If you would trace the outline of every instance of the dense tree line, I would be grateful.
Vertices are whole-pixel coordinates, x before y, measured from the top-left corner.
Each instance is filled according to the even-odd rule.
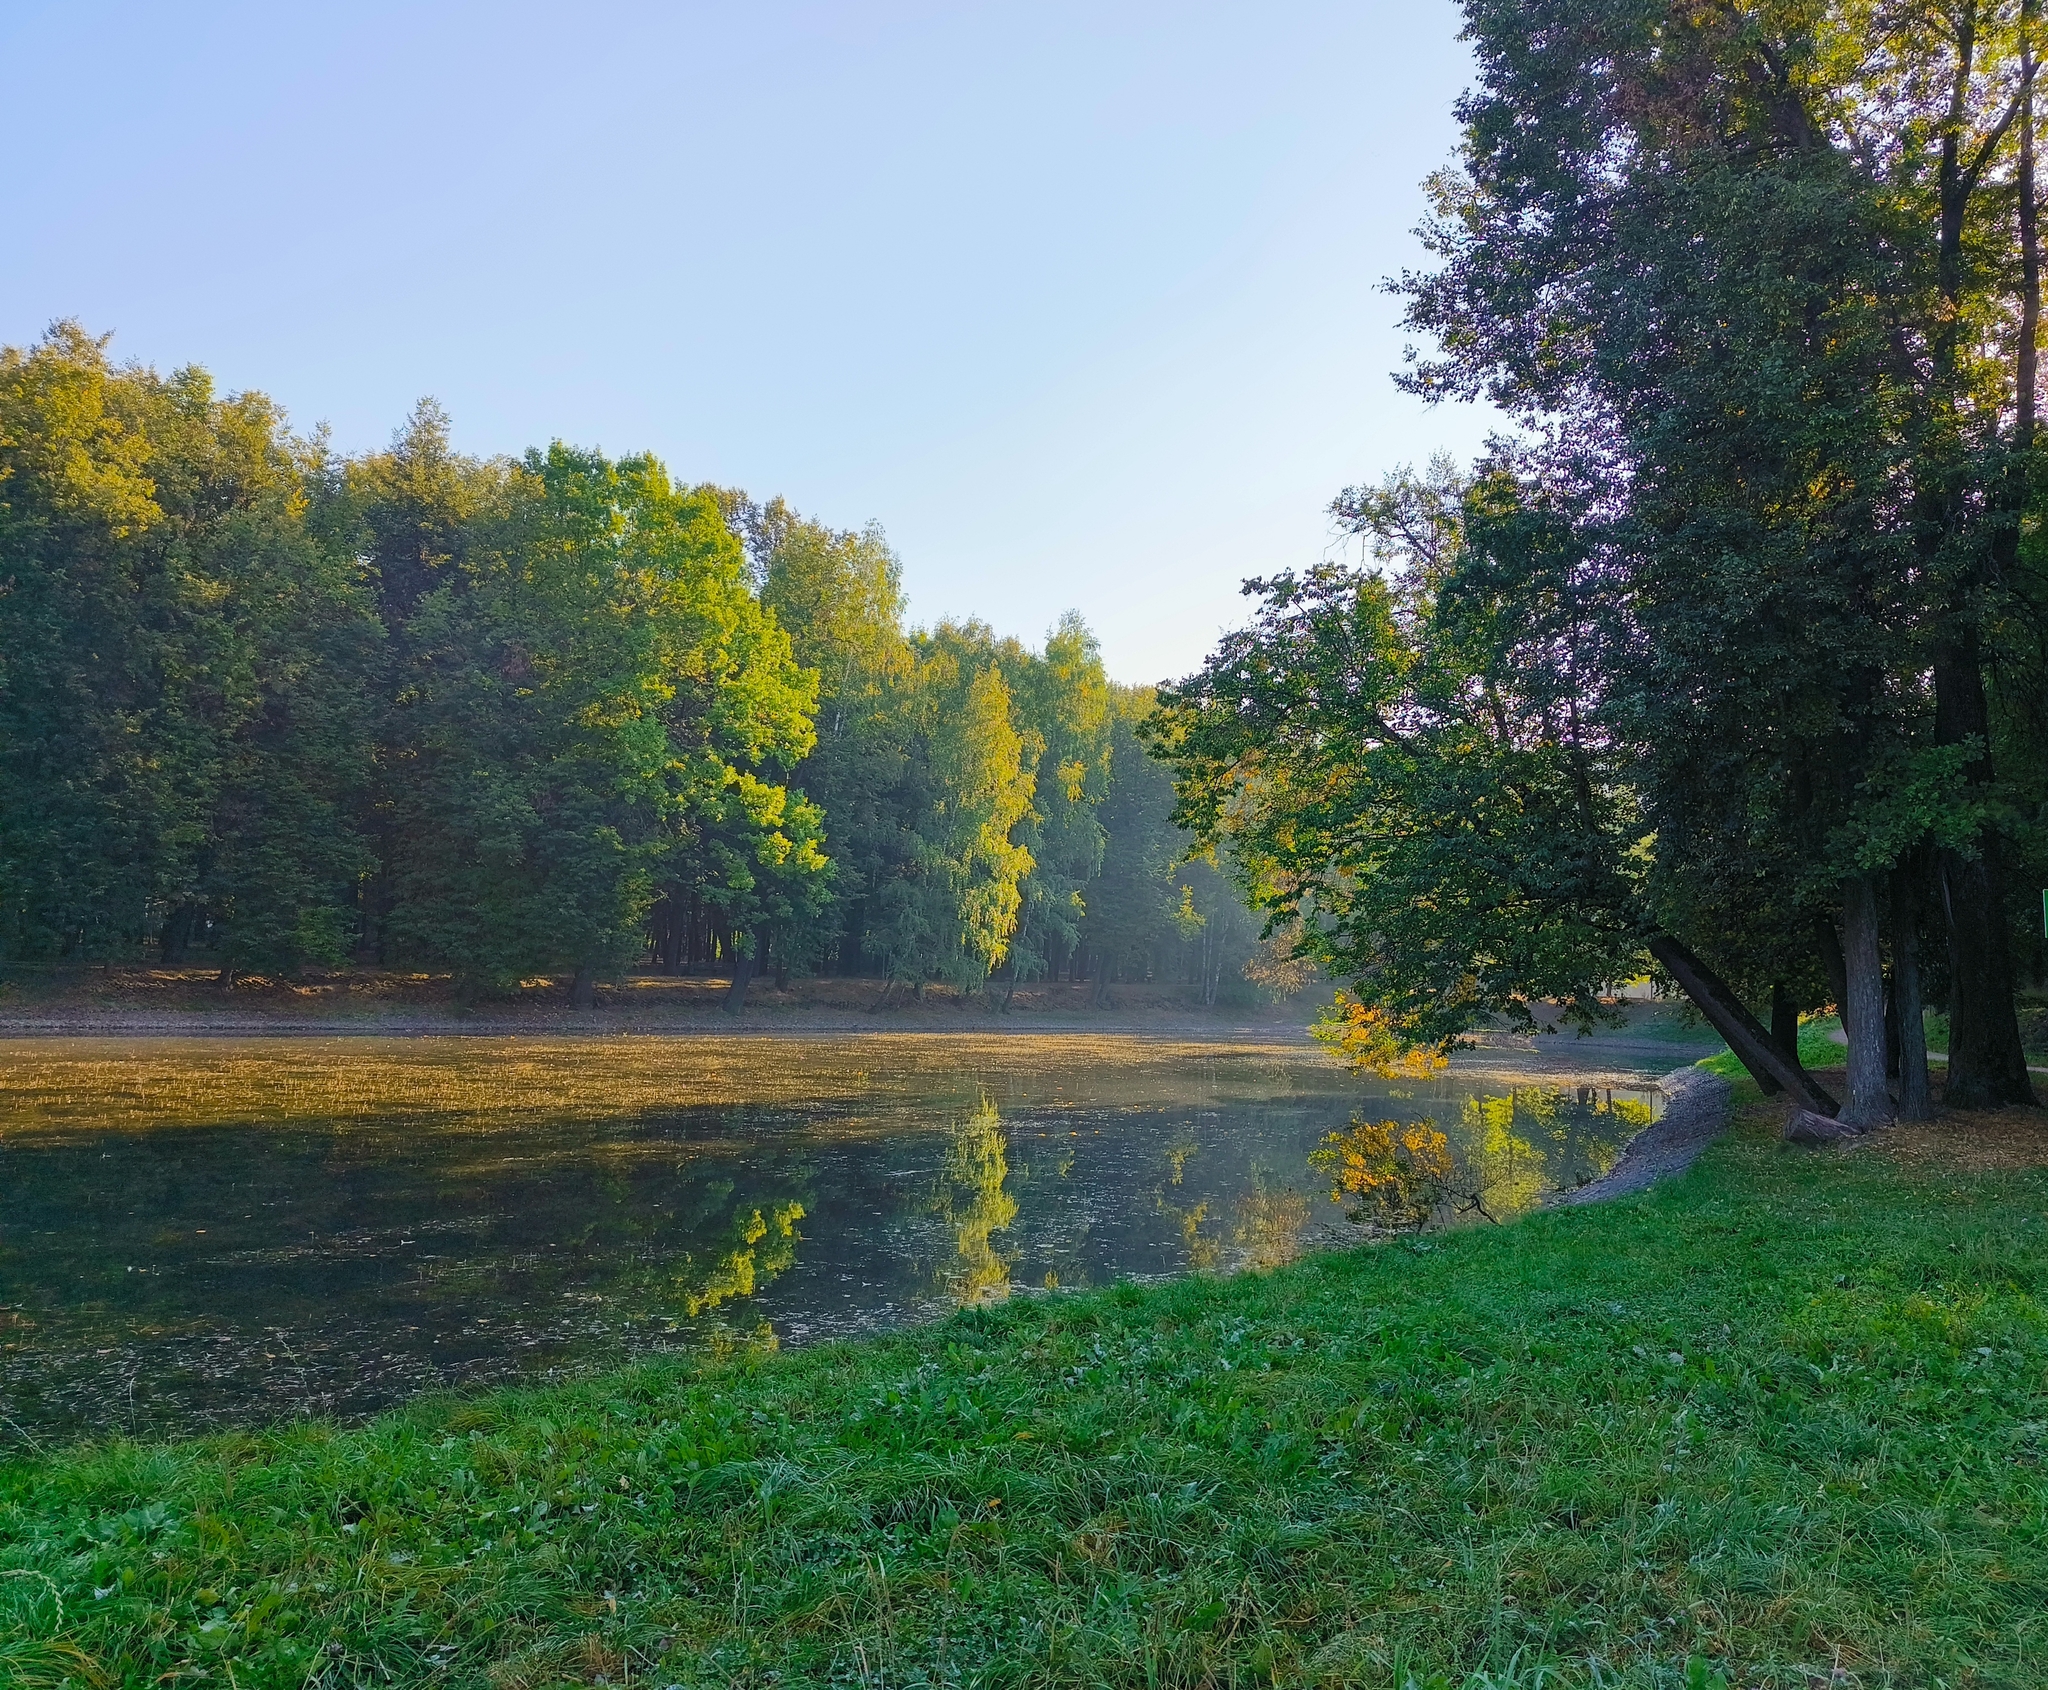
[[[907,628],[898,566],[879,531],[840,533],[724,489],[676,485],[658,461],[552,447],[514,459],[475,460],[452,451],[446,417],[424,403],[386,451],[347,459],[293,432],[260,395],[220,396],[204,374],[114,365],[103,342],[63,324],[33,347],[0,351],[0,954],[13,962],[202,961],[228,978],[352,962],[449,971],[471,993],[567,974],[577,999],[634,965],[731,975],[737,1000],[758,968],[873,975],[914,992],[935,981],[1008,993],[1032,978],[1185,980],[1208,1000],[1237,989],[1256,934],[1238,899],[1170,823],[1171,789],[1131,738],[1151,695],[1112,686],[1087,628],[1071,617],[1035,652],[976,623]]]
[[[1335,511],[1374,557],[1256,584],[1258,615],[1170,698],[1151,730],[1181,776],[1182,817],[1205,838],[1234,842],[1251,887],[1356,994],[1343,1032],[1361,1054],[1388,1063],[1545,997],[1591,1024],[1602,985],[1656,960],[1763,1080],[1828,1113],[1836,1106],[1798,1066],[1796,1012],[1839,1003],[1850,1035],[1848,1121],[1875,1119],[1928,1107],[1922,1005],[1949,1012],[1948,1102],[1975,1106],[2032,1099],[2014,1006],[2022,972],[2042,979],[2039,889],[2048,879],[2048,465],[2037,427],[2040,284],[2034,99],[2041,26],[2035,1],[1670,7],[1661,0],[1465,0],[1479,71],[1458,166],[1434,180],[1433,268],[1400,281],[1411,323],[1441,348],[1404,379],[1426,396],[1491,398],[1524,426],[1467,476],[1443,465],[1343,495]]]

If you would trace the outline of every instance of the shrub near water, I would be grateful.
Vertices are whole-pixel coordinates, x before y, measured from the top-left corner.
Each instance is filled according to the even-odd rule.
[[[108,1682],[264,1685],[650,1683],[1377,1684],[1438,1673],[1528,1677],[1553,1662],[1566,1682],[2020,1686],[2041,1681],[2048,1574],[2042,1459],[2048,1455],[2048,1176],[1909,1171],[1874,1154],[1812,1158],[1756,1139],[1721,1147],[1692,1178],[1643,1199],[1314,1259],[1272,1274],[1014,1303],[886,1341],[637,1371],[556,1390],[427,1403],[350,1432],[314,1426],[159,1447],[105,1446],[14,1465],[0,1482],[0,1656],[20,1682],[59,1682],[89,1655]]]

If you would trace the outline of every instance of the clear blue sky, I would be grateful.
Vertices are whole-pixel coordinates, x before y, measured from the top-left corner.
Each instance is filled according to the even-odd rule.
[[[1324,507],[1340,487],[1445,446],[1468,457],[1490,424],[1472,411],[1424,408],[1392,388],[1404,341],[1381,279],[1416,261],[1422,178],[1448,158],[1468,65],[1445,0],[1242,4],[671,4],[109,4],[0,0],[0,143],[10,163],[0,276],[0,339],[19,344],[67,314],[159,368],[200,362],[230,388],[259,387],[349,451],[382,444],[421,394],[449,408],[461,448],[488,455],[560,438],[617,452],[651,448],[682,478],[738,485],[844,527],[879,518],[902,557],[917,619],[972,615],[1034,640],[1069,606],[1087,616],[1120,680],[1185,673],[1242,612],[1241,577],[1318,558],[1331,543]]]

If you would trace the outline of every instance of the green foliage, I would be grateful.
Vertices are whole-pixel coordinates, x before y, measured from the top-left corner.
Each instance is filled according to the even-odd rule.
[[[0,350],[0,948],[17,957],[97,959],[120,954],[168,924],[183,937],[202,910],[230,966],[283,966],[334,956],[365,851],[352,816],[370,768],[365,703],[355,678],[376,662],[381,635],[363,572],[334,513],[334,470],[318,445],[293,438],[259,395],[220,400],[202,371],[156,374],[112,365],[102,342],[65,323],[30,350]]]
[[[904,1682],[1684,1687],[2024,1683],[2048,1583],[2043,1428],[2048,1422],[2048,1179],[1787,1152],[1761,1129],[1716,1148],[1688,1179],[1631,1200],[1313,1258],[1273,1273],[1021,1300],[876,1343],[661,1365],[547,1389],[423,1403],[352,1430],[311,1423],[158,1447],[110,1442],[0,1468],[0,1571],[0,1656],[59,1676],[81,1650],[112,1683],[201,1673],[254,1690],[316,1682],[548,1683],[624,1677],[673,1684]],[[944,1204],[961,1230],[984,1226],[985,1149],[969,1132],[948,1153]]]
[[[813,678],[795,664],[787,638],[746,587],[741,551],[710,494],[676,489],[653,459],[610,460],[557,445],[516,465],[461,467],[479,498],[461,527],[461,554],[424,574],[402,619],[390,756],[401,773],[390,803],[388,936],[400,954],[451,964],[481,985],[502,988],[551,965],[614,972],[636,951],[659,884],[688,882],[743,930],[802,906],[824,869],[817,811],[767,775],[795,764],[812,745]],[[415,438],[408,453],[426,459],[442,449],[432,438]]]
[[[1025,753],[1035,772],[1032,803],[1018,835],[1033,864],[1022,884],[1019,920],[1008,951],[1011,982],[1042,977],[1057,957],[1073,954],[1083,942],[1083,922],[1102,896],[1107,844],[1103,809],[1112,794],[1121,797],[1144,772],[1129,764],[1113,771],[1110,732],[1113,689],[1105,676],[1097,643],[1077,614],[1069,613],[1050,634],[1042,657],[1012,667],[1014,695],[1025,730]]]
[[[580,997],[647,954],[663,966],[877,969],[910,986],[1031,980],[1059,970],[1176,975],[1195,965],[1211,1002],[1225,946],[1191,938],[1244,923],[1213,880],[1172,879],[1181,847],[1159,773],[1127,745],[1115,854],[1101,819],[1113,793],[1112,694],[1092,634],[1070,614],[1035,652],[974,622],[907,631],[899,565],[878,527],[842,533],[727,489],[678,487],[657,461],[554,446],[513,461],[461,457],[440,409],[424,400],[387,450],[343,462],[292,434],[260,395],[217,398],[205,374],[114,367],[103,345],[66,324],[31,349],[0,352],[0,959],[51,962],[207,956],[226,976],[356,960],[451,971],[465,992],[504,992],[531,976],[573,969]]]
[[[1592,652],[1606,726],[1634,750],[1645,829],[1656,837],[1649,891],[1655,915],[1757,996],[1776,983],[1810,1006],[1844,990],[1878,997],[1875,904],[1905,924],[1938,907],[1946,944],[1919,942],[1959,1018],[1958,1093],[1978,1102],[2024,1099],[2009,960],[2019,906],[2003,888],[2007,853],[2038,863],[2028,808],[2039,806],[2040,724],[2018,678],[2038,674],[2048,603],[2023,556],[2040,462],[2034,76],[2042,44],[2033,0],[1929,9],[1822,3],[1683,12],[1637,0],[1467,0],[1479,82],[1458,108],[1467,130],[1457,167],[1433,180],[1432,270],[1402,279],[1411,325],[1438,343],[1405,380],[1430,397],[1489,397],[1529,427],[1516,475],[1563,495],[1605,606],[1605,638]],[[1840,925],[1849,973],[1815,967],[1816,934]],[[1859,1027],[1851,1086],[1872,1079],[1874,1027]]]
[[[1641,949],[1643,852],[1625,752],[1601,726],[1578,661],[1588,632],[1570,523],[1519,503],[1519,489],[1500,476],[1464,487],[1443,467],[1430,482],[1398,478],[1354,506],[1398,574],[1332,564],[1247,585],[1261,601],[1250,627],[1227,636],[1197,676],[1165,690],[1144,734],[1179,779],[1176,818],[1203,843],[1225,847],[1251,895],[1303,953],[1349,984],[1400,1050],[1443,1049],[1491,1015],[1527,1026],[1533,1000],[1555,1000],[1580,1025],[1600,1021],[1603,983],[1633,974]]]

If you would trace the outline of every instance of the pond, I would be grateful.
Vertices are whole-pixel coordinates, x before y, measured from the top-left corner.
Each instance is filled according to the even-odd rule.
[[[1278,1263],[1389,1219],[1373,1158],[1384,1151],[1408,1169],[1436,1143],[1449,1174],[1419,1200],[1440,1216],[1473,1202],[1496,1219],[1601,1173],[1657,1106],[1650,1080],[1610,1090],[1454,1070],[1423,1081],[1359,1082],[1311,1047],[1106,1036],[876,1035],[833,1037],[54,1039],[0,1041],[0,1447],[107,1430],[161,1434],[310,1413],[361,1416],[426,1388],[536,1378],[682,1347],[814,1342],[932,1318],[967,1301]],[[1333,1199],[1346,1160],[1318,1147],[1348,1131],[1354,1190]]]

